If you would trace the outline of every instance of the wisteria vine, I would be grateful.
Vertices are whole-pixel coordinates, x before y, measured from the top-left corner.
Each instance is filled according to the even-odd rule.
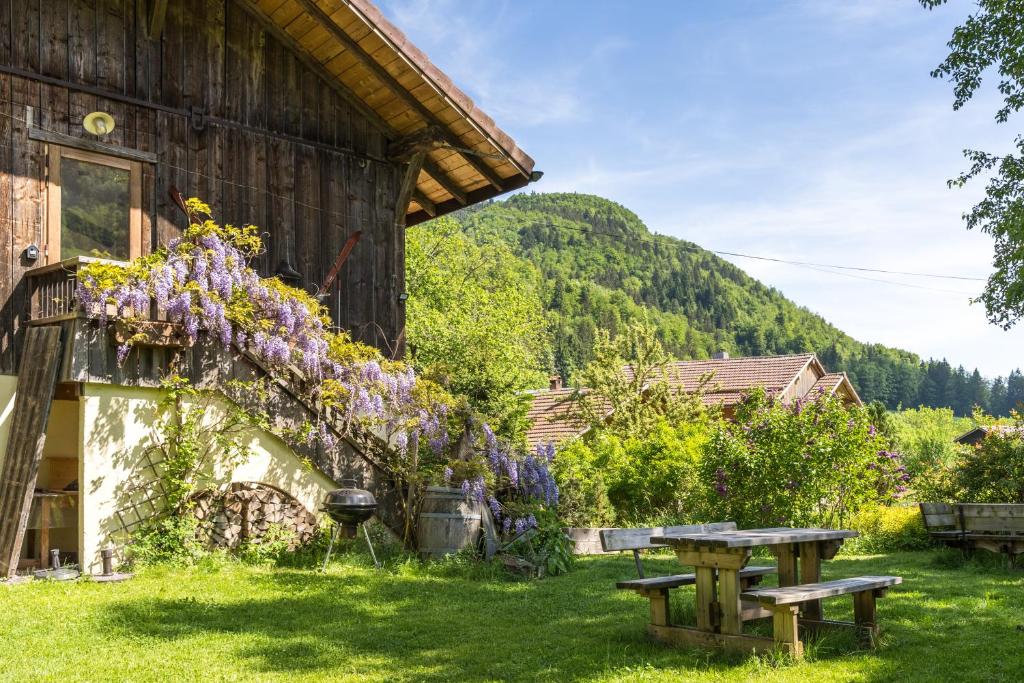
[[[153,254],[126,265],[90,261],[79,270],[75,297],[84,311],[106,325],[112,307],[118,319],[129,322],[147,320],[152,301],[172,323],[178,323],[192,344],[202,335],[226,348],[234,344],[254,354],[270,370],[285,373],[296,367],[303,374],[312,399],[343,410],[345,430],[355,421],[382,422],[401,433],[401,443],[407,443],[414,435],[424,434],[437,442],[446,413],[443,405],[417,397],[417,379],[412,369],[395,362],[386,365],[367,347],[351,342],[344,334],[330,331],[326,310],[315,298],[274,278],[262,278],[249,264],[264,248],[255,226],[221,226],[212,220],[208,206],[193,198],[186,203],[191,219],[183,234]],[[309,431],[309,438],[333,446],[331,431],[322,420]],[[134,336],[117,346],[117,359],[123,365],[138,337]]]
[[[255,355],[272,373],[301,371],[312,400],[343,415],[342,432],[356,424],[379,427],[398,456],[405,457],[425,443],[433,454],[442,459],[449,446],[449,402],[439,398],[434,384],[420,380],[408,365],[381,360],[373,349],[351,341],[343,332],[332,331],[326,310],[315,298],[274,278],[261,278],[250,264],[264,249],[255,226],[235,227],[214,222],[209,207],[197,199],[185,202],[191,219],[182,235],[152,254],[125,264],[98,261],[85,264],[78,270],[76,296],[81,309],[105,326],[111,315],[130,325],[147,321],[153,304],[182,329],[190,344],[204,337],[227,348],[234,345]],[[487,467],[461,481],[466,496],[488,504],[505,531],[521,531],[537,524],[534,514],[524,512],[527,502],[557,505],[558,490],[548,468],[555,451],[550,446],[521,457],[500,441],[487,425],[481,425],[479,450]],[[307,440],[334,447],[332,431],[323,419],[307,429]],[[139,338],[137,334],[117,346],[118,363],[124,364]],[[445,479],[451,481],[452,469],[448,467]]]

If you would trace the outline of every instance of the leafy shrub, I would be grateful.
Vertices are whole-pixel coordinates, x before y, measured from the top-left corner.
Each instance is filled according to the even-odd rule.
[[[653,516],[693,514],[700,496],[698,483],[702,449],[708,441],[709,435],[705,425],[699,422],[673,426],[662,420],[657,422],[649,434],[643,438],[633,437],[623,441],[610,436],[598,447],[608,452],[606,457],[610,471],[609,497],[622,519],[633,522]]]
[[[735,422],[722,422],[712,435],[705,449],[701,472],[710,517],[733,520],[742,527],[778,526],[783,525],[837,527],[846,525],[854,513],[867,504],[892,501],[906,490],[904,483],[909,479],[897,453],[890,451],[886,440],[872,425],[865,407],[845,406],[838,398],[822,395],[809,402],[798,400],[786,405],[757,388],[736,407]]]
[[[554,576],[570,571],[575,562],[574,543],[563,531],[561,522],[555,512],[543,511],[539,515],[535,529],[526,533],[507,549],[511,553],[525,558],[536,565],[544,566],[546,575]]]
[[[555,462],[555,475],[562,492],[561,507],[564,521],[575,526],[601,526],[613,523],[630,524],[658,517],[691,516],[699,498],[698,476],[701,453],[709,433],[708,425],[718,418],[718,411],[707,409],[702,400],[703,383],[685,387],[675,380],[669,359],[650,325],[630,324],[615,338],[606,333],[599,334],[594,346],[595,359],[578,375],[587,390],[578,392],[568,413],[581,424],[590,426],[585,436],[562,450]]]
[[[1024,503],[1024,431],[991,431],[975,448],[967,448],[953,476],[955,491],[961,502],[998,503]]]
[[[912,484],[914,499],[920,501],[958,502],[962,499],[958,477],[958,473],[961,466],[966,448],[961,446],[956,449],[954,457],[950,461],[936,464],[929,468],[925,468],[913,477]]]
[[[947,468],[959,459],[958,445],[953,440],[974,426],[975,421],[969,418],[956,417],[950,408],[931,408],[922,406],[918,408],[905,410],[892,414],[890,418],[891,429],[898,448],[904,455],[905,464],[914,481],[915,493],[919,489],[917,477],[931,474],[936,468]]]
[[[850,527],[860,532],[860,536],[850,541],[843,547],[854,552],[867,553],[883,553],[927,548],[932,545],[917,506],[897,506],[876,505],[863,507],[851,518]]]
[[[553,463],[552,472],[560,490],[559,512],[565,525],[576,527],[595,527],[610,526],[615,523],[615,511],[608,496],[607,474],[594,449],[580,441],[574,441],[559,451]]]
[[[197,538],[198,520],[191,514],[176,515],[172,514],[156,517],[146,521],[133,535],[127,549],[129,564],[136,566],[146,566],[158,564],[192,565],[206,554],[206,550]]]
[[[624,437],[605,431],[585,441],[577,441],[560,451],[555,461],[555,474],[561,492],[560,507],[565,523],[574,526],[605,526],[613,523],[631,525],[657,517],[690,518],[700,506],[703,493],[699,483],[701,454],[710,434],[704,422],[685,423],[675,426],[662,419],[653,423],[651,430],[644,437],[634,436]]]
[[[238,558],[246,564],[259,565],[275,565],[281,562],[296,545],[296,536],[294,532],[280,525],[270,524],[263,536],[246,540],[236,551]]]

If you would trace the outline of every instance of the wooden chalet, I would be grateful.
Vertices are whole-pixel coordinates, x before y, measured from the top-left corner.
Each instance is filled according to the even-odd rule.
[[[204,199],[223,223],[258,225],[268,248],[256,266],[263,276],[277,275],[322,296],[336,325],[395,357],[404,351],[404,228],[518,188],[539,177],[532,159],[366,0],[22,0],[0,3],[0,341],[0,576],[45,563],[54,546],[89,570],[97,570],[102,546],[122,547],[134,524],[160,507],[151,483],[160,463],[145,462],[140,450],[153,416],[158,383],[171,358],[183,359],[192,380],[215,388],[231,377],[260,376],[259,364],[242,352],[176,346],[173,339],[132,353],[123,368],[115,362],[114,332],[83,318],[73,298],[75,269],[92,252],[125,261],[169,242],[185,225],[169,191]],[[237,493],[254,483],[266,487],[259,500],[291,497],[314,511],[323,492],[348,473],[373,486],[375,470],[348,446],[330,454],[255,433],[252,460],[240,470],[217,473],[216,480]],[[285,383],[278,387],[279,420],[310,413]],[[334,288],[320,291],[343,249],[349,252]],[[315,471],[302,470],[299,455],[313,459]]]
[[[1019,427],[1011,425],[978,425],[955,438],[954,442],[958,444],[977,447],[990,435],[994,434],[1004,436],[1018,434],[1024,434],[1024,427]]]
[[[837,395],[846,403],[861,404],[861,400],[845,373],[828,373],[815,354],[804,354],[731,358],[725,353],[716,358],[705,360],[675,361],[665,365],[665,376],[670,386],[691,389],[699,387],[704,377],[709,378],[701,397],[705,404],[719,406],[728,419],[743,396],[753,388],[761,387],[784,402],[814,398],[821,394]],[[576,390],[562,387],[560,380],[554,377],[548,389],[532,391],[533,401],[527,415],[531,425],[527,433],[527,440],[531,448],[548,443],[558,443],[581,435],[587,428],[574,420],[571,405]],[[628,366],[624,370],[628,375],[632,369]]]

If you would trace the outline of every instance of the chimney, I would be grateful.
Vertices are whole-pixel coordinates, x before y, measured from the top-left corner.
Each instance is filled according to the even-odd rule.
[[[725,360],[729,359],[729,353],[726,351],[719,351],[712,354],[711,358],[715,360]]]
[[[554,391],[562,389],[562,379],[560,375],[553,375],[549,377],[549,390]]]

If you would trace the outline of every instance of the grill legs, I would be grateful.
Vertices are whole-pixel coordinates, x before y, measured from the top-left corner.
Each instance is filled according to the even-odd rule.
[[[330,539],[328,547],[321,569],[322,572],[326,571],[331,555],[334,544],[341,533],[343,528],[340,524],[336,524]],[[362,527],[367,544],[376,569],[381,570],[381,565],[377,558],[367,529],[365,523],[360,526]]]

